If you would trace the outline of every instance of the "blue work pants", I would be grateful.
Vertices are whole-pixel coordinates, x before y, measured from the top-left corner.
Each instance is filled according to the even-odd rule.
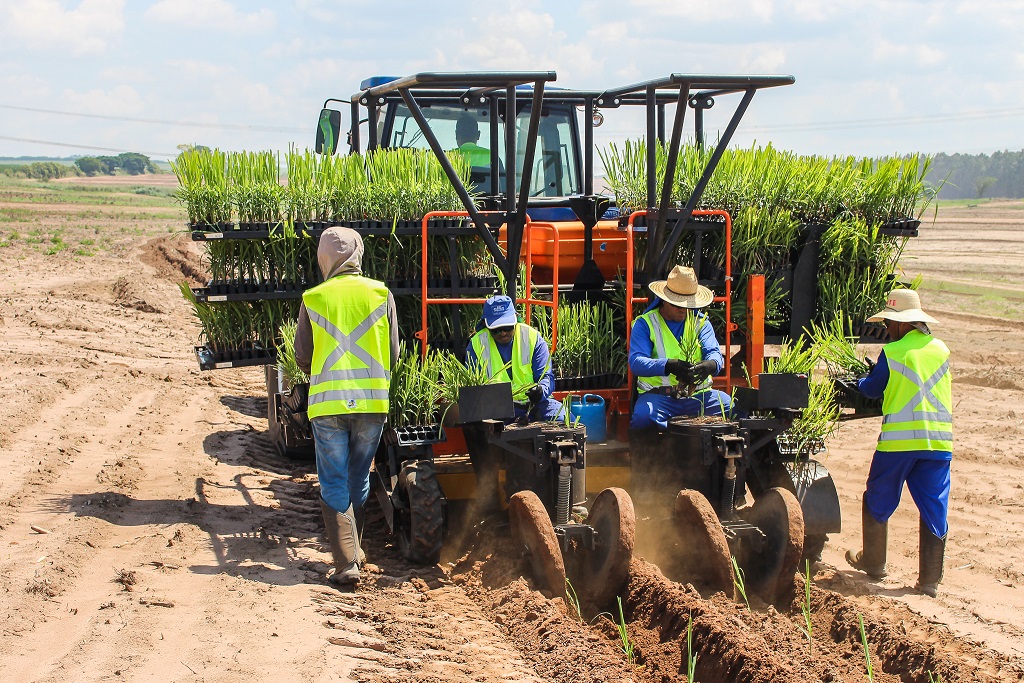
[[[705,415],[716,416],[730,416],[732,407],[730,395],[718,390],[711,389],[700,392],[692,397],[676,399],[670,396],[649,392],[640,395],[635,404],[630,424],[630,429],[667,428],[667,421],[672,417]]]
[[[947,518],[950,487],[950,460],[915,457],[904,453],[876,451],[872,460],[866,486],[865,499],[869,512],[879,523],[885,523],[895,511],[900,501],[905,482],[926,526],[937,537],[944,537],[948,530]]]
[[[342,512],[346,511],[350,504],[358,510],[365,504],[369,491],[369,471],[383,431],[385,415],[340,415],[316,417],[311,420],[315,444],[317,471],[322,499],[333,509]]]

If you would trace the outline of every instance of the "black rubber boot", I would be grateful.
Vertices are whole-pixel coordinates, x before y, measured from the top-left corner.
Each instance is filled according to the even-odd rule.
[[[887,542],[887,523],[880,523],[871,515],[865,499],[862,499],[863,551],[847,550],[846,555],[847,562],[854,568],[865,572],[870,577],[877,580],[887,577],[886,564]]]
[[[328,577],[328,581],[337,585],[351,585],[359,582],[360,578],[359,566],[356,560],[356,550],[358,546],[357,529],[351,504],[346,512],[338,512],[321,499],[322,513],[325,525],[326,534],[331,550],[335,571]]]
[[[915,589],[931,597],[936,597],[938,585],[943,575],[944,554],[947,536],[939,537],[934,535],[926,526],[922,518],[919,529],[919,577]]]
[[[364,532],[365,518],[365,505],[358,508],[354,508],[353,514],[356,525],[356,559],[357,565],[361,568],[365,565],[366,559],[361,545]]]

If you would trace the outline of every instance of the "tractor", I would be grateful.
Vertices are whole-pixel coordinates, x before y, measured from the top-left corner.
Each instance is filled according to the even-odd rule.
[[[581,307],[625,293],[625,319],[620,342],[628,346],[634,305],[646,302],[642,286],[664,276],[684,234],[696,241],[692,265],[725,309],[724,375],[715,379],[716,387],[737,391],[743,417],[729,415],[674,419],[666,430],[637,433],[627,428],[635,392],[633,377],[611,378],[587,391],[603,398],[611,437],[600,443],[588,441],[585,427],[571,421],[518,423],[511,418],[508,384],[477,386],[489,396],[460,399],[459,422],[426,434],[392,434],[382,441],[373,474],[377,495],[402,553],[415,562],[436,562],[443,547],[447,505],[477,498],[480,472],[472,464],[484,450],[498,464],[501,508],[506,509],[514,538],[529,555],[535,579],[552,595],[564,595],[567,578],[587,592],[580,597],[601,607],[623,589],[636,540],[672,578],[730,592],[738,565],[752,590],[769,602],[781,599],[802,557],[820,550],[826,534],[840,531],[838,496],[826,469],[808,452],[789,452],[780,438],[807,401],[807,377],[761,375],[765,342],[763,277],[749,273],[745,298],[748,326],[741,340],[732,321],[731,218],[725,211],[696,211],[700,197],[756,92],[794,83],[792,76],[714,76],[679,74],[605,90],[584,91],[550,88],[554,72],[473,72],[370,78],[351,98],[326,100],[317,126],[316,151],[333,155],[343,137],[343,109],[330,104],[348,104],[347,147],[352,152],[400,146],[430,148],[465,206],[458,216],[425,216],[419,226],[386,227],[423,235],[470,235],[484,243],[503,277],[504,289],[529,315],[532,307],[558,308],[560,297]],[[609,113],[624,107],[641,108],[646,123],[647,209],[621,215],[612,201],[594,192],[594,131]],[[704,141],[704,117],[718,100],[739,100],[691,196],[682,208],[670,205],[670,189],[686,113],[692,110],[695,142]],[[275,368],[267,367],[271,436],[284,454],[310,446],[300,398],[283,391]],[[458,317],[458,304],[481,303],[486,292],[460,286],[454,277],[447,288],[430,287],[425,277],[417,290],[395,293],[416,298],[423,316],[412,340],[425,352],[432,344],[427,311],[437,306]],[[460,117],[477,121],[491,154],[474,162],[468,188],[449,162]],[[814,310],[814,281],[804,281],[793,285],[793,327],[800,330]],[[702,264],[701,240],[713,235],[725,242],[725,263]],[[668,151],[664,185],[658,186],[655,172],[659,144]],[[646,238],[645,267],[634,273],[636,239]],[[814,273],[815,255],[810,247],[797,268]],[[740,361],[750,370],[749,381],[738,376]],[[463,221],[454,228],[439,218]],[[527,269],[520,289],[520,263]]]

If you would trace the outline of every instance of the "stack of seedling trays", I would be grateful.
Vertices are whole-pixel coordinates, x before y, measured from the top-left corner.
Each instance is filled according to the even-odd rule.
[[[381,149],[367,154],[331,157],[293,150],[286,155],[286,178],[281,177],[279,155],[272,153],[227,153],[203,149],[184,152],[172,163],[180,184],[177,196],[188,210],[191,239],[205,243],[205,261],[212,278],[205,287],[181,289],[203,327],[196,353],[201,369],[214,369],[274,363],[281,324],[295,320],[303,291],[322,281],[316,257],[319,238],[326,229],[337,226],[351,227],[364,237],[363,274],[385,282],[395,296],[402,339],[411,344],[422,323],[419,298],[423,292],[422,216],[432,211],[459,211],[463,205],[429,150]],[[435,218],[428,221],[427,288],[430,297],[481,298],[493,293],[498,284],[494,263],[475,227],[463,218]],[[431,306],[428,318],[429,341],[438,348],[464,349],[480,315],[480,305]],[[460,157],[451,159],[457,171],[468,179],[468,168]]]
[[[893,285],[906,240],[919,234],[920,218],[935,195],[924,182],[932,159],[918,155],[877,159],[801,156],[767,147],[725,151],[695,208],[728,210],[732,218],[733,322],[746,331],[746,279],[749,274],[765,274],[767,342],[778,343],[786,336],[799,337],[812,322],[830,320],[837,315],[858,324],[880,308]],[[612,145],[602,154],[607,181],[623,217],[636,210],[647,210],[646,148],[643,142],[627,141],[623,147]],[[686,230],[671,263],[706,264],[697,271],[702,280],[715,280],[710,266],[724,263],[724,242],[720,233]],[[690,145],[681,148],[670,201],[673,207],[684,206],[715,148]],[[642,235],[636,236],[637,271],[643,270],[646,246]],[[661,188],[666,166],[665,154],[659,154],[657,184]]]
[[[560,304],[558,308],[557,334],[551,359],[556,391],[578,391],[620,387],[625,382],[627,353],[624,341],[624,311],[621,305],[600,302],[591,304],[584,303]],[[535,326],[547,340],[552,340],[550,308],[534,307]]]

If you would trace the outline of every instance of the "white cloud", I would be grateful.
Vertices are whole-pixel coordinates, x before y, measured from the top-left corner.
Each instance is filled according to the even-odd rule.
[[[738,17],[749,18],[753,17],[763,21],[770,21],[775,11],[775,0],[723,0],[719,2],[710,2],[706,0],[631,0],[629,4],[643,11],[664,15],[684,18],[689,22],[697,23],[720,22]]]
[[[126,85],[118,85],[110,90],[92,89],[84,92],[80,92],[70,89],[65,89],[62,94],[61,101],[69,110],[83,113],[133,116],[145,112],[145,106],[142,98],[134,88]]]
[[[276,16],[272,10],[264,8],[252,13],[244,13],[225,0],[159,0],[146,11],[145,16],[159,22],[231,33],[264,31],[273,28],[276,22]]]
[[[74,8],[68,9],[59,0],[11,0],[0,3],[0,44],[21,49],[37,50],[42,49],[51,50],[55,47],[70,48],[75,55],[101,54],[109,49],[110,43],[121,36],[125,27],[124,12],[124,0],[82,0]]]

